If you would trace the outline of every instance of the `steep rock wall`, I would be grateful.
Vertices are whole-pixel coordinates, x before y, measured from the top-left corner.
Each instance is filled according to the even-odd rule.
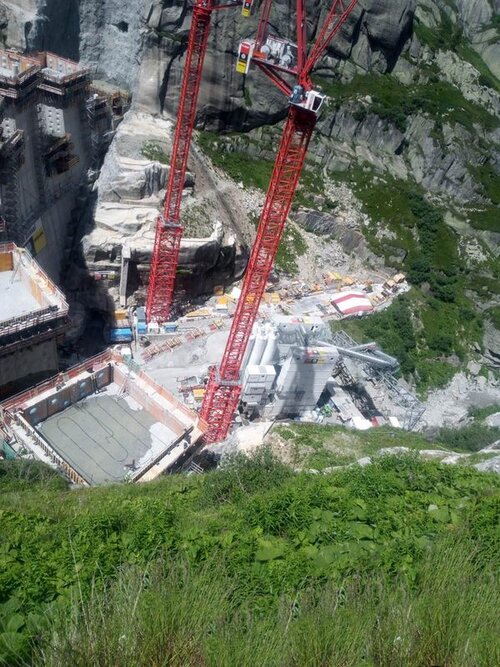
[[[244,131],[282,119],[286,112],[286,101],[281,93],[262,76],[243,78],[235,73],[234,60],[240,40],[256,33],[257,14],[247,20],[241,18],[239,8],[217,12],[213,19],[200,96],[199,125],[207,129]],[[387,72],[393,68],[410,33],[416,0],[403,0],[395,11],[391,0],[362,0],[354,11],[331,47],[319,70],[331,76],[345,68],[352,74],[353,69]],[[138,102],[158,110],[175,111],[180,85],[190,19],[185,3],[165,0],[154,0],[147,20],[148,34],[145,44],[141,77],[138,83]],[[293,13],[288,2],[277,0],[273,7],[273,32],[283,37],[291,37],[294,29]],[[308,34],[313,37],[324,17],[324,10],[317,4],[309,11]],[[337,60],[338,56],[351,59],[348,65]]]

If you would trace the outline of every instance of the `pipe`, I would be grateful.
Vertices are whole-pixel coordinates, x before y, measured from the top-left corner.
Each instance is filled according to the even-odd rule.
[[[389,368],[394,370],[398,368],[399,364],[398,360],[384,353],[377,349],[374,349],[374,355],[364,354],[352,348],[343,348],[332,345],[323,341],[319,341],[315,344],[336,349],[340,355],[360,360],[373,366],[377,366],[383,368]],[[355,346],[358,348],[361,346]],[[381,355],[379,356],[373,356],[375,355]]]

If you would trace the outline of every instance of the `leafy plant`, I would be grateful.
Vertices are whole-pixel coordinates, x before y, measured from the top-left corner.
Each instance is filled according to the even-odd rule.
[[[141,150],[142,155],[150,160],[156,161],[166,165],[170,164],[170,159],[168,154],[164,151],[160,143],[153,141],[146,141],[143,146]]]

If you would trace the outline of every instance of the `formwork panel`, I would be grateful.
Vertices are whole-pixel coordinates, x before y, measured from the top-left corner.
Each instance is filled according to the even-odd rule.
[[[44,420],[48,417],[47,406],[47,400],[42,400],[35,405],[30,407],[24,413],[24,417],[32,426]]]
[[[110,384],[112,380],[111,377],[111,367],[112,366],[108,365],[99,371],[94,375],[95,381],[96,386],[99,390]]]
[[[63,392],[59,392],[58,394],[53,395],[46,399],[47,407],[47,413],[49,417],[63,410],[64,408]]]

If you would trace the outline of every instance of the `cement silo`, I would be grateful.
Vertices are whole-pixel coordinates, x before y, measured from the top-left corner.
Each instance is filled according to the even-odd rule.
[[[278,347],[277,336],[273,326],[269,324],[267,328],[267,339],[266,346],[260,361],[261,365],[272,365],[276,363],[279,359],[279,352]]]
[[[247,346],[243,360],[242,365],[242,369],[245,369],[248,364],[250,358],[254,347],[256,335],[255,333],[257,328],[254,323],[252,330]]]
[[[249,358],[248,365],[259,366],[261,362],[262,356],[265,350],[267,343],[267,332],[266,327],[262,325],[263,326],[258,326],[257,331],[255,337],[255,342],[253,347],[252,352]]]
[[[290,351],[282,367],[276,382],[276,390],[274,402],[270,406],[266,416],[275,416],[301,414],[314,409],[338,360],[338,354],[335,349],[293,347]]]

